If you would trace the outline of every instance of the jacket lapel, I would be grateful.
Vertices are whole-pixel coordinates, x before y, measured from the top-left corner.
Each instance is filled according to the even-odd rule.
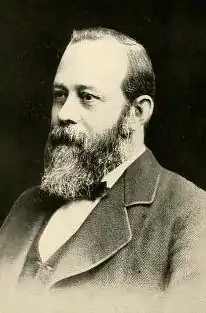
[[[155,198],[159,183],[161,172],[161,167],[154,156],[151,151],[147,148],[145,152],[129,167],[125,173],[125,204],[128,208],[128,206],[141,204],[142,205],[152,204]]]
[[[78,231],[69,241],[66,246],[64,253],[59,262],[52,278],[51,285],[60,280],[82,273],[91,269],[102,263],[118,252],[122,248],[131,240],[132,236],[124,201],[124,177],[122,176],[105,197],[100,201],[87,218]]]
[[[126,207],[135,204],[151,204],[154,200],[158,185],[160,174],[160,167],[151,152],[147,148],[146,152],[133,163],[120,178],[105,197],[100,201],[87,218],[78,231],[67,243],[64,248],[63,255],[56,263],[57,266],[50,282],[50,287],[61,280],[87,271],[99,265],[117,253],[121,249],[131,241],[132,235]]]

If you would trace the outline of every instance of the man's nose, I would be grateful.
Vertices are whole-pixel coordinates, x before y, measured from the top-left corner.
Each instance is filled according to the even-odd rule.
[[[74,96],[68,96],[66,100],[59,110],[58,113],[58,118],[60,122],[63,122],[70,121],[73,123],[77,123],[81,118],[81,109],[80,105],[77,100]]]

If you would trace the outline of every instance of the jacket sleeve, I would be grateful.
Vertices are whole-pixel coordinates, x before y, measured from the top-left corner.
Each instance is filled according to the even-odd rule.
[[[179,209],[181,213],[179,214],[174,223],[172,231],[172,238],[169,251],[169,274],[168,287],[170,288],[183,283],[190,284],[195,281],[200,281],[204,283],[206,288],[206,193],[202,190],[192,195],[188,201],[181,202],[183,207]]]

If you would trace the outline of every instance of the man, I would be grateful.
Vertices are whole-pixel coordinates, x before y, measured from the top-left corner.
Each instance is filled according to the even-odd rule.
[[[62,58],[54,81],[51,120],[51,127],[45,152],[45,169],[40,186],[32,188],[21,195],[13,207],[1,230],[0,243],[1,277],[2,281],[7,281],[9,276],[13,282],[37,284],[53,290],[65,290],[72,287],[102,286],[109,287],[142,287],[161,291],[203,276],[205,272],[204,242],[205,238],[205,209],[206,193],[181,177],[161,167],[151,152],[144,144],[145,128],[151,118],[154,104],[155,80],[151,62],[143,46],[125,35],[109,29],[96,28],[74,32]]]

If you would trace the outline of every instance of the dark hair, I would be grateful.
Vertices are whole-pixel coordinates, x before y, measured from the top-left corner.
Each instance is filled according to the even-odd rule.
[[[96,40],[111,36],[121,43],[127,47],[128,62],[128,71],[126,76],[122,83],[122,89],[125,95],[130,102],[133,102],[138,96],[143,95],[150,95],[154,100],[155,92],[155,77],[151,61],[145,49],[142,45],[132,38],[124,34],[114,30],[110,29],[97,27],[98,28],[92,28],[80,30],[74,30],[71,38],[70,45],[81,41],[88,40]]]

